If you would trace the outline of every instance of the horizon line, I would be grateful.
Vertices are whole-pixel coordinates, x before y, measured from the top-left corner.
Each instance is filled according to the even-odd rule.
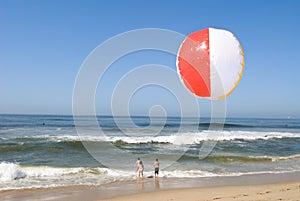
[[[248,116],[242,115],[240,116],[228,116],[224,117],[224,119],[229,118],[239,118],[244,119],[251,118],[270,119],[300,119],[300,116],[288,116],[284,117],[282,116],[278,116],[272,117],[267,115],[257,116]],[[121,115],[101,114],[96,114],[96,117],[114,117],[118,118],[119,117],[123,118],[134,117],[149,117],[160,118],[164,117],[171,118],[181,118],[183,117],[180,116],[176,115],[162,116],[151,116],[134,114],[129,116],[127,115]],[[1,117],[2,116],[8,115],[7,116],[11,115],[22,116],[75,116],[75,115],[71,114],[61,114],[41,113],[0,113]],[[184,117],[182,118],[184,118],[213,118],[209,116],[201,116],[197,117],[193,116],[186,116],[188,117]],[[95,115],[77,115],[76,116],[83,117],[90,117]],[[213,119],[221,119],[217,117],[216,117]]]

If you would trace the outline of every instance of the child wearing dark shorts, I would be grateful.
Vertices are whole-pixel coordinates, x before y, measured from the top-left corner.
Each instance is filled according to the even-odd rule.
[[[156,161],[155,160],[153,167],[154,165],[154,168],[155,172],[154,173],[156,178],[158,176],[159,172],[159,163],[157,158]]]

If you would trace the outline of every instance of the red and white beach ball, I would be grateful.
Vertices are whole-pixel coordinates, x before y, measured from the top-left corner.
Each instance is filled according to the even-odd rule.
[[[244,66],[244,54],[241,45],[235,36],[229,31],[221,29],[209,28],[189,34],[181,45],[177,57],[177,70],[180,77],[185,86],[189,89],[190,92],[197,96],[217,100],[222,99],[229,95],[235,88],[241,79]]]

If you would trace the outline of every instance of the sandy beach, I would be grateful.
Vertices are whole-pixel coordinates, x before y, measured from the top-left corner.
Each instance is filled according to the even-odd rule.
[[[159,191],[148,193],[144,193],[126,196],[121,196],[109,199],[105,199],[101,201],[130,201],[134,200],[145,201],[150,201],[154,200],[159,201],[179,201],[183,200],[188,201],[212,201],[216,200],[225,201],[237,200],[252,201],[259,201],[263,200],[267,201],[284,200],[296,201],[300,200],[300,181],[295,182],[281,183],[274,184],[262,185],[235,186],[216,187],[208,188],[203,188],[181,189],[171,190]]]
[[[0,201],[36,201],[40,200],[55,201],[61,201],[65,200],[76,201],[128,201],[136,200],[143,201],[150,201],[154,200],[159,201],[179,201],[183,200],[188,201],[212,201],[216,200],[225,201],[231,201],[235,200],[242,201],[272,201],[279,200],[300,201],[300,179],[299,181],[270,184],[251,185],[239,186],[225,186],[201,188],[190,188],[180,189],[164,190],[142,191],[140,188],[139,191],[132,190],[125,186],[123,190],[121,190],[113,195],[111,190],[105,192],[104,188],[95,187],[93,188],[79,187],[65,188],[61,188],[26,190],[16,191],[18,190],[10,191],[0,192]],[[109,198],[103,198],[104,197],[111,197]]]

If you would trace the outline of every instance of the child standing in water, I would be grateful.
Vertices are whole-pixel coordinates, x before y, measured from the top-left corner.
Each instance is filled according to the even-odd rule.
[[[143,177],[143,173],[144,167],[143,163],[140,159],[138,166],[138,169],[137,170],[139,174],[139,177]]]
[[[154,174],[155,172],[155,177],[158,177],[159,171],[159,164],[158,159],[156,159],[153,166],[154,166],[155,171]]]
[[[138,171],[138,167],[140,162],[141,161],[139,157],[138,158],[135,164],[136,172]]]

